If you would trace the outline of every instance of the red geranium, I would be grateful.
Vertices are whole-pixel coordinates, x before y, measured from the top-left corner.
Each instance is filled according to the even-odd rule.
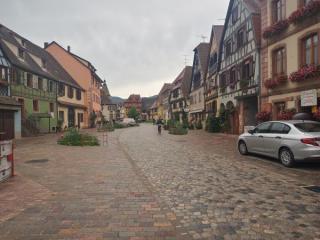
[[[278,120],[292,120],[293,116],[296,112],[296,110],[294,109],[289,109],[285,110],[279,113],[277,117]]]
[[[266,88],[271,89],[272,89],[277,86],[282,82],[286,81],[288,79],[287,75],[281,75],[265,80],[264,84]]]
[[[303,21],[303,20],[316,14],[320,11],[320,1],[318,0],[312,0],[314,1],[310,1],[307,5],[300,8],[292,13],[289,18],[289,21],[295,24],[296,24]]]
[[[265,29],[263,33],[263,38],[268,39],[266,38],[270,38],[277,34],[278,34],[288,28],[289,24],[289,21],[286,19],[277,22],[270,26]]]
[[[289,76],[290,81],[295,82],[303,81],[303,80],[316,76],[319,72],[319,68],[313,65],[308,65],[310,66],[306,66],[302,67],[297,71],[290,74],[290,78]]]
[[[256,118],[258,122],[262,122],[269,121],[271,117],[271,113],[266,111],[262,111],[256,114]]]

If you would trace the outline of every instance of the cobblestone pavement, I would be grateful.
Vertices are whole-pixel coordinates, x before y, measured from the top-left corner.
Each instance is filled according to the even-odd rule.
[[[0,240],[27,239],[127,239],[131,240],[156,239],[320,239],[320,195],[301,187],[305,185],[320,184],[320,164],[305,164],[296,169],[286,169],[276,162],[271,160],[254,156],[246,157],[239,156],[234,147],[235,138],[231,136],[207,134],[201,131],[193,131],[186,136],[173,136],[165,133],[158,137],[154,126],[145,124],[135,128],[117,130],[109,135],[109,142],[107,146],[93,147],[65,147],[56,144],[58,134],[20,140],[17,144],[16,157],[18,176],[0,185]]]

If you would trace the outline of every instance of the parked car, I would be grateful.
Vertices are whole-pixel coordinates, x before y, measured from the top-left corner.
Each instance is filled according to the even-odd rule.
[[[122,124],[126,126],[135,126],[137,124],[135,120],[132,118],[124,118],[121,122],[120,124]]]
[[[296,161],[315,160],[320,160],[320,123],[314,121],[293,120],[289,121],[270,121],[262,123],[253,129],[239,136],[238,141],[238,149],[241,155],[245,155],[251,153],[259,154],[279,159],[284,166],[288,167],[292,167]]]

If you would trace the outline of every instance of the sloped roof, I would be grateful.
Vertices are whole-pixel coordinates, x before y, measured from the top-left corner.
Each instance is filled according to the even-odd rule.
[[[157,99],[158,95],[154,95],[156,96],[146,97],[142,97],[142,111],[147,111],[149,108],[150,110],[150,108],[156,99]]]
[[[208,57],[210,50],[210,44],[208,43],[202,42],[194,49],[195,53],[197,51],[198,53],[200,65],[205,77],[205,75],[207,70],[208,64]]]
[[[112,100],[109,90],[105,81],[104,82],[102,88],[100,92],[101,92],[101,104],[104,105],[109,105],[113,104],[112,101]]]
[[[127,100],[126,99],[125,103],[136,102],[141,102],[141,99],[140,94],[131,94]]]
[[[214,37],[216,41],[218,46],[219,46],[221,40],[223,29],[224,26],[222,25],[213,25],[212,28],[211,38],[210,42],[210,46],[212,45],[213,37]]]
[[[4,26],[0,24],[0,46],[3,50],[4,54],[12,64],[27,71],[29,71],[35,74],[54,80],[62,82],[77,88],[82,89],[79,85],[51,55],[47,51],[26,39],[22,37],[18,34]],[[13,45],[24,50],[25,54],[24,62],[19,59],[10,49],[4,41],[8,42]],[[31,56],[31,54],[43,60],[45,60],[46,64],[46,69],[41,68],[34,60]],[[17,38],[22,39],[25,43],[24,47],[15,39]]]
[[[45,48],[47,48],[51,45],[54,44],[61,48],[63,50],[67,53],[69,54],[80,63],[85,67],[87,68],[94,73],[95,78],[101,82],[102,83],[103,81],[98,75],[96,72],[96,68],[93,66],[91,62],[79,56],[72,52],[67,50],[58,43],[56,41],[52,41],[52,42],[48,44]],[[88,65],[84,64],[84,62],[87,62]]]
[[[184,97],[188,96],[188,92],[190,84],[191,84],[192,72],[192,66],[185,66],[185,67],[176,78],[172,84],[173,85],[172,90],[179,88],[181,88],[182,92],[182,93],[184,96]]]

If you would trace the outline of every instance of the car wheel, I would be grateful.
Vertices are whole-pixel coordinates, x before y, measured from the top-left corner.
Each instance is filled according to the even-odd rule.
[[[247,155],[248,153],[247,147],[245,142],[244,141],[240,141],[238,145],[238,149],[241,155]]]
[[[286,148],[281,148],[279,154],[279,158],[282,164],[287,167],[292,167],[294,164],[295,163],[293,154],[290,149]]]

